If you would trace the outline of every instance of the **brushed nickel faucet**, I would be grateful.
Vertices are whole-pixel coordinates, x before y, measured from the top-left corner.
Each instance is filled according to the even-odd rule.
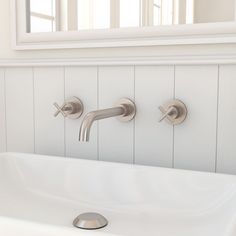
[[[113,117],[118,117],[119,120],[125,122],[131,121],[135,116],[136,112],[136,108],[134,102],[127,98],[122,98],[124,99],[119,100],[117,104],[114,107],[106,109],[89,112],[84,118],[81,124],[80,130],[79,133],[79,141],[82,142],[88,142],[90,137],[90,130],[94,121],[108,118]]]
[[[74,119],[78,119],[82,114],[84,109],[82,101],[78,98],[76,97],[72,97],[67,99],[66,100],[61,107],[56,103],[52,104],[56,107],[57,110],[54,115],[54,117],[56,117],[60,114],[62,114],[65,118]]]
[[[166,103],[162,106],[159,107],[159,109],[162,113],[162,117],[159,120],[159,122],[166,120],[169,124],[173,125],[177,125],[182,123],[186,119],[188,111],[186,105],[181,101],[177,99],[173,100],[171,100]]]

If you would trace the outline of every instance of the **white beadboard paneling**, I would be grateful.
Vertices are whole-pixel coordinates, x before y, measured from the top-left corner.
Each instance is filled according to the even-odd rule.
[[[6,150],[6,128],[5,111],[5,76],[4,69],[2,68],[0,68],[0,152],[5,152]]]
[[[220,66],[219,87],[219,104],[218,115],[219,113],[218,120],[218,142],[217,165],[217,172],[220,172],[232,174],[236,174],[236,153],[235,149],[236,139],[236,127],[235,123],[236,111],[236,76],[235,78],[236,72],[236,65],[226,65]]]
[[[179,168],[210,171],[215,171],[220,172],[236,174],[236,163],[234,153],[234,141],[236,137],[233,112],[236,108],[234,102],[236,98],[234,90],[236,86],[234,75],[236,71],[236,65],[220,65],[219,86],[219,91],[217,86],[218,78],[218,65],[196,65],[176,66],[175,81],[174,84],[174,66],[162,65],[156,66],[141,62],[139,66],[123,66],[113,65],[96,67],[96,63],[87,67],[84,61],[84,66],[67,66],[64,71],[63,62],[57,67],[53,64],[32,69],[28,64],[23,67],[16,67],[0,68],[0,151],[32,152],[36,149],[37,153],[44,154],[76,157],[90,159],[98,159],[108,161],[124,162],[142,164],[171,167],[173,162],[175,168]],[[78,131],[83,117],[75,121],[65,119],[60,115],[55,119],[53,115],[55,111],[53,102],[63,103],[65,97],[77,96],[83,101],[85,108],[83,116],[88,112],[96,109],[99,101],[99,109],[111,107],[119,99],[123,97],[135,98],[137,107],[137,114],[134,127],[134,122],[122,123],[115,118],[107,119],[94,124],[92,128],[90,143],[78,143]],[[175,85],[175,97],[186,103],[189,113],[185,122],[173,129],[167,122],[157,123],[160,113],[157,107],[173,97]],[[217,115],[217,98],[219,92],[219,97],[218,118]],[[216,142],[218,143],[217,158],[216,163]],[[133,80],[136,74],[136,81]]]
[[[135,163],[140,164],[153,165],[167,167],[172,167],[173,161],[173,127],[164,121],[160,123],[158,121],[161,115],[158,107],[174,97],[174,66],[137,66],[135,74],[136,75],[135,82],[135,100],[138,111],[136,116],[135,127]]]
[[[128,122],[127,123],[118,121],[115,117],[99,121],[99,159],[106,161],[115,161],[119,162],[132,163],[134,158],[133,156],[134,142],[133,143],[134,136],[134,121]],[[126,97],[134,100],[134,66],[116,66],[114,67],[99,67],[99,109],[101,109],[113,107],[116,102],[121,98]]]
[[[84,107],[84,113],[79,119],[75,120],[66,119],[66,155],[72,157],[76,157],[88,159],[97,159],[97,121],[91,129],[91,137],[89,142],[78,142],[78,135],[81,122],[86,113],[93,110],[97,110],[97,67],[67,67],[65,73],[65,88],[66,98],[74,96],[80,98],[83,103]]]
[[[35,152],[39,154],[57,155],[62,156],[64,155],[64,119],[60,113],[57,117],[53,117],[56,110],[52,103],[57,102],[60,106],[64,101],[64,67],[51,67],[39,68],[34,68],[34,78],[35,100]]]
[[[7,68],[5,73],[6,89],[6,103],[7,137],[7,151],[16,152],[34,152],[34,130],[33,95],[33,77],[32,68]]]
[[[175,93],[176,97],[184,102],[188,109],[188,116],[184,123],[175,127],[174,134],[174,166],[177,168],[181,168],[206,171],[215,171],[216,145],[216,133],[217,111],[217,104],[218,72],[218,66],[176,66]]]

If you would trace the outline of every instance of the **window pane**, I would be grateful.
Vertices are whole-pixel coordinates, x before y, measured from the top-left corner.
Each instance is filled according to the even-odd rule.
[[[140,0],[120,0],[120,27],[138,27],[140,24]]]
[[[110,26],[110,0],[78,0],[78,29],[96,29],[109,28]]]
[[[54,7],[54,1],[56,0],[31,0],[30,2],[30,6],[31,12],[35,12],[43,14],[52,16],[54,11],[53,9]]]
[[[52,21],[50,20],[40,18],[36,17],[33,17],[32,15],[31,20],[31,31],[32,33],[41,32],[53,32],[53,28]]]
[[[194,0],[186,0],[186,24],[193,24],[194,22]]]
[[[89,0],[85,1],[87,0],[78,0],[78,4],[77,2],[78,8],[78,29],[89,29],[90,27],[91,22],[90,21],[90,2]]]
[[[103,28],[109,28],[110,26],[110,0],[94,0],[93,10],[94,14],[93,21],[94,28],[100,29]]]
[[[153,13],[154,21],[154,25],[161,25],[161,0],[154,0]]]
[[[161,6],[162,18],[161,16],[162,24],[165,25],[171,25],[173,22],[173,0],[162,0],[162,8]]]

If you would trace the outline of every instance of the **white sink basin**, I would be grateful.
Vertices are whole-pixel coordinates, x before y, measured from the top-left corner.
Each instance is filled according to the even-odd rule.
[[[24,154],[5,153],[0,155],[0,235],[7,236],[58,236],[115,235],[138,236],[227,236],[236,235],[236,176],[224,175],[171,169],[120,164],[55,157]],[[73,227],[72,222],[76,216],[85,212],[96,212],[105,216],[110,221],[107,227],[94,231],[87,231]]]

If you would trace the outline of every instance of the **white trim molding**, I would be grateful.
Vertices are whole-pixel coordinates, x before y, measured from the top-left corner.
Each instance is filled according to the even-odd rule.
[[[74,59],[70,58],[66,59],[56,59],[58,58],[50,59],[21,59],[17,60],[13,59],[0,59],[0,67],[26,67],[33,66],[31,67],[50,66],[110,66],[133,65],[200,65],[209,64],[207,65],[214,64],[236,64],[236,55],[199,55],[197,56],[148,56],[126,57],[107,57],[101,58],[103,57],[95,58],[78,58]]]
[[[130,28],[118,28],[95,30],[72,31],[64,32],[42,33],[27,33],[26,16],[26,9],[25,0],[11,0],[12,34],[13,48],[17,50],[36,49],[50,49],[73,48],[85,48],[108,47],[144,46],[159,45],[174,45],[197,44],[208,44],[231,43],[236,43],[236,22],[196,24],[190,25],[177,25],[152,27]]]

